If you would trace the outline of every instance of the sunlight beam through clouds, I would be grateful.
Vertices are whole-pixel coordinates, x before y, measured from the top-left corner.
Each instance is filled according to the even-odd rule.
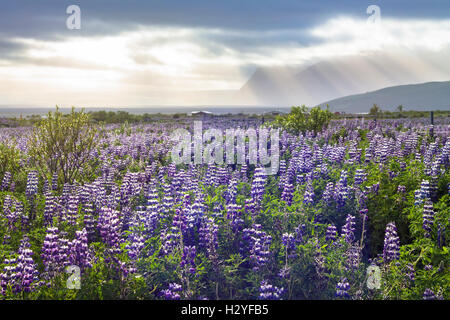
[[[194,92],[212,92],[211,101],[214,101],[214,91],[227,91],[240,90],[256,67],[287,66],[300,67],[319,61],[341,56],[363,55],[375,52],[393,52],[398,55],[415,56],[415,64],[410,66],[425,73],[432,72],[441,65],[448,64],[447,58],[450,50],[450,20],[409,20],[385,19],[374,25],[368,25],[364,19],[341,16],[305,30],[242,31],[217,29],[143,26],[137,29],[108,36],[72,37],[57,41],[21,38],[9,39],[24,47],[20,55],[12,59],[0,57],[0,83],[6,103],[24,103],[19,92],[36,93],[32,86],[39,87],[35,103],[46,105],[78,103],[87,106],[114,104],[135,105],[162,104],[197,104]],[[436,52],[434,61],[420,60],[424,52]],[[245,46],[245,40],[256,42],[253,46]],[[303,45],[301,39],[306,35],[310,40]],[[8,92],[4,87],[9,81]]]

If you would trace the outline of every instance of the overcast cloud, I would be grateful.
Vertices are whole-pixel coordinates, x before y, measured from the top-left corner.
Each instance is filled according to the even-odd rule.
[[[197,104],[210,103],[219,104],[218,98],[223,98],[224,92],[238,90],[258,67],[279,66],[301,67],[325,59],[347,55],[363,55],[369,52],[391,52],[418,56],[424,72],[448,66],[450,47],[450,1],[376,1],[381,10],[382,20],[374,26],[367,25],[366,7],[372,2],[359,1],[293,1],[284,0],[170,1],[110,1],[21,1],[14,1],[0,1],[0,104],[104,106],[108,105]],[[81,30],[67,30],[66,25],[66,7],[75,3],[81,7]],[[225,99],[222,104],[234,103]]]

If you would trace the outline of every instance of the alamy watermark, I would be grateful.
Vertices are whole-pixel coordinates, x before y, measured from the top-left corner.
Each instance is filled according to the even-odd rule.
[[[75,30],[73,29],[80,30],[81,28],[81,10],[79,6],[77,5],[71,5],[67,7],[66,12],[66,13],[70,15],[66,20],[66,25],[69,30]]]
[[[171,151],[171,159],[176,164],[216,164],[220,165],[225,164],[243,164],[247,162],[250,164],[262,166],[265,170],[266,175],[273,175],[277,173],[279,169],[279,129],[269,129],[264,127],[243,129],[238,128],[234,129],[225,129],[225,136],[222,130],[214,128],[207,129],[204,133],[202,121],[194,121],[194,127],[193,140],[191,134],[188,130],[180,128],[174,131],[171,135],[172,140],[178,142]],[[248,155],[246,152],[246,143],[248,143]]]
[[[366,13],[371,15],[367,18],[367,23],[370,24],[376,24],[380,22],[381,20],[381,10],[379,6],[377,5],[369,5],[366,10]]]
[[[367,280],[366,284],[369,289],[380,289],[381,287],[381,271],[379,267],[375,265],[370,265],[367,269]]]
[[[66,273],[71,274],[69,278],[67,279],[66,284],[66,288],[73,290],[73,289],[77,290],[81,289],[81,272],[80,267],[79,267],[75,265],[71,265],[66,267]]]

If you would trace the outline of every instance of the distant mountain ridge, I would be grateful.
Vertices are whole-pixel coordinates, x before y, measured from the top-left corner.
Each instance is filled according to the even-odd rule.
[[[331,111],[336,111],[349,113],[368,112],[375,103],[383,110],[394,111],[399,105],[403,106],[405,110],[421,110],[425,111],[436,110],[450,110],[450,81],[443,82],[429,82],[417,84],[394,86],[360,94],[346,96],[321,103],[322,106],[329,105]]]
[[[240,104],[257,105],[277,105],[282,106],[303,105],[312,106],[341,97],[377,90],[383,88],[402,85],[417,84],[434,81],[446,81],[450,79],[450,64],[439,64],[435,61],[429,63],[415,57],[381,54],[370,54],[363,56],[350,56],[321,61],[304,68],[284,67],[258,68],[235,96],[235,102]]]

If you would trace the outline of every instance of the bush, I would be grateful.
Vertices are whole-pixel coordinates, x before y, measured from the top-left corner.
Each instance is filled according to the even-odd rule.
[[[6,172],[10,172],[12,175],[20,169],[20,163],[19,165],[20,158],[20,154],[19,150],[15,147],[13,146],[9,146],[5,144],[0,144],[0,181]]]
[[[376,116],[380,113],[382,113],[382,111],[375,103],[370,110],[369,113],[369,115]]]
[[[74,107],[69,115],[63,115],[57,107],[56,112],[49,112],[47,118],[43,119],[34,129],[30,137],[29,144],[29,151],[30,159],[43,176],[51,177],[55,172],[64,183],[72,183],[75,179],[80,177],[80,173],[86,171],[90,153],[96,147],[96,138],[98,131],[94,125],[90,122],[90,116],[83,111],[79,112],[75,112]]]
[[[304,105],[300,107],[296,106],[291,108],[291,112],[287,115],[277,116],[274,123],[275,126],[283,128],[289,132],[295,134],[304,133],[307,131],[313,131],[314,133],[318,133],[328,126],[332,116],[332,113],[328,109],[322,110],[319,106],[309,109]]]

